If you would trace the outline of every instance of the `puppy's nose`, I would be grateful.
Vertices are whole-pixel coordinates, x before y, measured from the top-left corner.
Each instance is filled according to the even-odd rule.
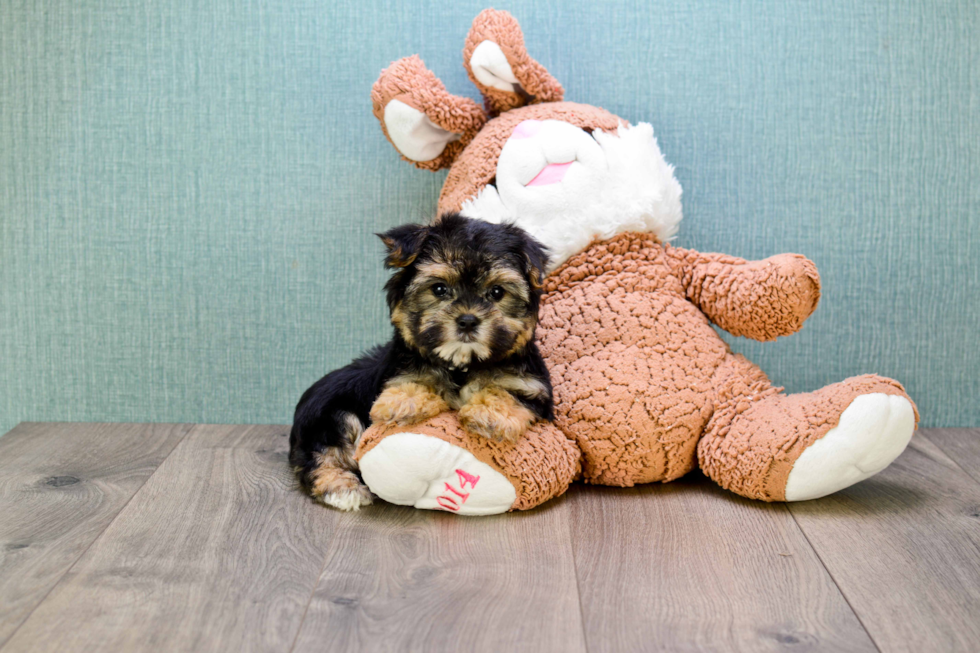
[[[456,321],[458,327],[464,331],[471,331],[477,327],[480,323],[480,320],[475,315],[469,314],[465,314],[458,317]]]

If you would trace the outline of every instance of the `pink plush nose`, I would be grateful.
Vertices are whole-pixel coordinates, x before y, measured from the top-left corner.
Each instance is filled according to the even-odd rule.
[[[535,120],[525,120],[518,124],[512,133],[511,138],[529,138],[536,134],[540,129],[542,124],[541,121]]]

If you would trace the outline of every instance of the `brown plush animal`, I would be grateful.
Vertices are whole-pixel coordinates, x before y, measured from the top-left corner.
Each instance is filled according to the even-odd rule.
[[[880,472],[905,449],[918,421],[917,409],[898,382],[873,375],[850,378],[808,394],[784,395],[755,364],[731,351],[710,325],[763,342],[796,333],[817,306],[821,286],[815,264],[798,254],[781,254],[758,262],[669,246],[681,218],[680,187],[662,156],[649,124],[632,125],[598,107],[563,102],[563,87],[527,54],[518,22],[506,12],[486,10],[475,19],[464,48],[464,65],[485,98],[486,112],[469,99],[451,96],[417,56],[401,59],[383,72],[372,91],[373,109],[385,133],[405,159],[429,171],[450,167],[439,201],[439,213],[457,210],[472,218],[519,224],[549,248],[554,266],[545,281],[538,338],[555,386],[555,424],[538,424],[515,444],[496,442],[465,432],[451,412],[410,427],[371,428],[363,435],[357,454],[363,476],[371,490],[387,501],[466,514],[486,514],[533,507],[565,491],[571,480],[618,486],[673,480],[699,466],[713,481],[742,496],[768,501],[808,500],[829,494]]]

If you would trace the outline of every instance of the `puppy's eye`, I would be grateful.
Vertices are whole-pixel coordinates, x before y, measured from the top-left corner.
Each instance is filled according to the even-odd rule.
[[[432,288],[433,294],[437,297],[444,297],[448,292],[448,286],[443,283],[436,283]]]
[[[496,285],[491,288],[490,293],[490,297],[495,301],[500,301],[504,297],[505,293],[504,288],[498,285]]]

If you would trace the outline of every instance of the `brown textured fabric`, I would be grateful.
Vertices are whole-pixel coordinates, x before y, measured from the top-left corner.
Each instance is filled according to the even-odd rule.
[[[458,158],[451,167],[439,198],[438,209],[439,214],[460,209],[464,201],[474,197],[495,178],[497,161],[501,151],[516,126],[524,120],[560,120],[584,129],[592,130],[615,131],[619,125],[627,125],[627,122],[600,108],[571,102],[555,102],[546,104],[536,104],[512,110],[489,121],[466,148],[465,155]]]
[[[784,501],[787,480],[793,465],[806,448],[836,426],[843,412],[857,396],[870,393],[880,393],[908,397],[901,385],[896,381],[875,375],[856,376],[822,388],[814,392],[791,395],[782,395],[782,388],[772,387],[766,375],[756,366],[740,355],[729,355],[716,375],[715,409],[704,436],[698,444],[698,456],[701,469],[721,486],[743,496],[766,501]],[[920,416],[913,402],[916,425]]]
[[[624,486],[679,477],[699,463],[707,474],[725,488],[747,497],[769,501],[784,499],[788,472],[804,450],[838,424],[842,412],[860,394],[880,392],[908,397],[898,382],[872,375],[852,378],[810,393],[786,396],[752,362],[731,353],[711,322],[731,333],[765,342],[797,332],[815,309],[820,297],[820,279],[814,264],[799,254],[782,254],[757,262],[720,254],[706,254],[661,244],[650,234],[627,233],[589,246],[546,279],[537,339],[553,376],[557,428],[536,426],[527,444],[519,442],[514,451],[463,432],[454,418],[444,415],[407,430],[426,433],[465,447],[509,478],[519,490],[515,508],[529,508],[563,491],[569,477],[572,439],[581,451],[581,476],[587,482]],[[524,120],[560,120],[588,131],[613,131],[627,122],[601,108],[561,101],[563,89],[525,50],[519,25],[508,13],[488,10],[475,19],[463,52],[469,77],[483,91],[489,110],[501,114],[485,124],[453,162],[439,197],[438,213],[458,210],[495,179],[499,154],[516,126]],[[487,89],[476,80],[468,63],[474,49],[485,40],[497,42],[526,94]],[[386,434],[373,429],[366,434],[359,455]],[[392,83],[384,102],[412,86]],[[413,68],[409,72],[430,88],[433,81]],[[545,468],[553,463],[559,466],[552,481]]]
[[[486,116],[482,108],[473,100],[449,94],[440,80],[424,66],[423,62],[416,54],[393,63],[383,71],[373,86],[371,95],[373,111],[387,139],[391,141],[384,120],[384,108],[391,101],[397,99],[425,114],[434,123],[445,130],[462,135],[460,139],[449,143],[438,157],[429,161],[414,161],[402,155],[403,159],[422,169],[434,171],[450,166],[485,123]]]
[[[679,248],[669,248],[669,257],[676,261],[675,269],[680,276],[688,298],[696,305],[716,324],[731,334],[767,342],[797,332],[816,308],[820,295],[820,281],[815,265],[800,254],[782,254],[759,261],[751,262],[721,254],[706,254]]]
[[[732,355],[705,316],[730,331],[765,341],[796,332],[815,307],[819,296],[819,277],[812,263],[800,255],[786,254],[756,262],[662,245],[649,234],[628,233],[593,245],[546,278],[539,339],[555,385],[556,425],[575,439],[583,453],[583,477],[586,482],[622,486],[675,479],[694,468],[696,451],[704,471],[723,486],[746,497],[781,501],[790,467],[806,447],[836,425],[842,412],[857,395],[873,392],[907,395],[897,382],[875,376],[857,377],[809,394],[784,396],[781,388],[773,388],[762,371],[742,357]],[[756,401],[752,419],[741,414]]]
[[[412,432],[438,438],[465,449],[481,461],[499,471],[515,486],[516,500],[510,510],[527,510],[564,493],[571,482],[579,475],[581,454],[575,444],[563,435],[554,425],[541,423],[534,425],[515,443],[499,442],[468,433],[461,428],[455,413],[447,412],[414,426],[371,426],[362,436],[355,456],[357,461],[387,436],[402,432]]]
[[[711,377],[728,352],[704,315],[689,301],[664,246],[649,234],[627,234],[594,245],[564,264],[545,281],[546,298],[542,301],[539,342],[550,370],[555,391],[556,425],[578,443],[583,453],[583,478],[586,482],[621,486],[675,479],[694,468],[696,444],[711,415]]]
[[[464,64],[470,79],[485,97],[488,113],[496,115],[529,103],[556,102],[563,100],[564,90],[559,82],[540,64],[528,55],[524,45],[523,33],[516,19],[506,11],[487,9],[480,13],[474,20],[466,39],[463,52]],[[484,41],[494,42],[500,47],[524,93],[504,91],[483,85],[472,72],[470,60],[475,49]]]

